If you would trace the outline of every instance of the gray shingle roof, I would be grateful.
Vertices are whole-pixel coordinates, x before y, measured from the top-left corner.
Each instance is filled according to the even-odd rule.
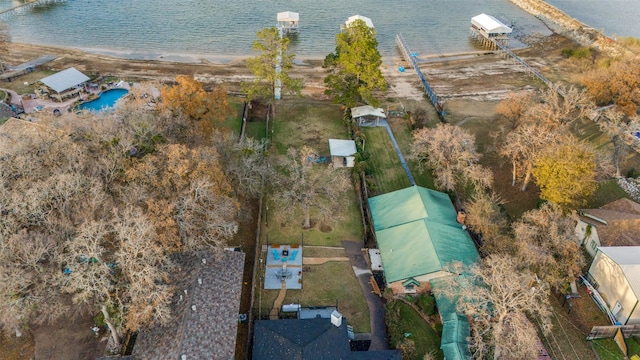
[[[89,80],[89,77],[72,67],[42,79],[40,81],[53,90],[58,93],[60,93],[66,90],[79,85]]]
[[[261,320],[255,321],[254,326],[253,360],[274,359],[303,360],[333,360],[337,359],[348,360],[360,359],[377,360],[400,360],[401,356],[397,350],[359,352],[351,351],[346,326],[346,321],[343,321],[340,327],[333,326],[330,319],[322,318],[313,319]]]
[[[174,318],[167,326],[144,329],[139,333],[133,351],[135,359],[172,360],[179,359],[183,354],[189,359],[234,359],[244,262],[245,253],[223,250],[221,254],[201,253],[194,255],[181,255],[177,262],[178,281],[174,304]],[[201,262],[204,257],[206,263]],[[192,310],[193,305],[196,310]]]

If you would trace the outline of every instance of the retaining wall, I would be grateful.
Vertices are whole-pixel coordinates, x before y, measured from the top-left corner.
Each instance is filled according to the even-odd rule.
[[[618,56],[630,53],[628,49],[595,29],[571,17],[557,8],[541,0],[509,0],[513,3],[536,17],[545,23],[554,32],[572,39],[583,46],[595,47],[600,51],[612,56]]]

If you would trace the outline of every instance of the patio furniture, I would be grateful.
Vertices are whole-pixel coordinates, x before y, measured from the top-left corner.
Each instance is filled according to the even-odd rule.
[[[277,250],[273,249],[272,250],[272,254],[275,260],[280,260],[280,256]]]

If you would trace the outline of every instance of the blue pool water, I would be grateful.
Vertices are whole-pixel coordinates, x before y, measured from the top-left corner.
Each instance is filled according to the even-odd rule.
[[[125,89],[112,89],[104,92],[100,94],[98,98],[91,101],[80,104],[77,108],[79,110],[100,111],[113,107],[116,102],[123,96],[129,92]]]

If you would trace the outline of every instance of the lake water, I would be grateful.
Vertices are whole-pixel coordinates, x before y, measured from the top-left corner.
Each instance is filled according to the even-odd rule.
[[[140,59],[164,59],[181,60],[180,54],[188,54],[210,59],[251,55],[251,45],[259,29],[275,25],[277,11],[294,11],[300,13],[300,33],[292,38],[291,50],[299,57],[323,57],[335,49],[335,36],[341,24],[351,15],[359,14],[371,18],[378,34],[379,49],[383,56],[396,54],[394,39],[397,32],[402,32],[411,50],[422,55],[470,51],[475,49],[469,38],[470,18],[484,12],[492,15],[509,25],[514,25],[515,39],[511,42],[512,47],[524,46],[517,39],[521,36],[533,33],[550,34],[549,30],[538,20],[506,0],[407,0],[392,2],[381,0],[335,0],[309,1],[293,0],[184,0],[180,2],[161,0],[69,0],[63,3],[40,6],[10,17],[6,21],[11,29],[13,40],[18,42],[75,47],[90,51]],[[619,12],[630,17],[628,26],[634,26],[637,32],[614,32],[640,37],[636,19],[640,18],[640,9],[635,0],[609,0],[600,2],[585,0],[557,0],[551,2],[579,18],[576,11],[586,9],[584,14],[599,14],[600,10],[626,6],[636,10]],[[619,23],[620,16],[611,15],[606,20],[596,17],[590,25],[596,28],[606,27],[600,23]],[[0,11],[20,3],[15,0],[0,0]],[[588,6],[599,7],[589,10]]]

